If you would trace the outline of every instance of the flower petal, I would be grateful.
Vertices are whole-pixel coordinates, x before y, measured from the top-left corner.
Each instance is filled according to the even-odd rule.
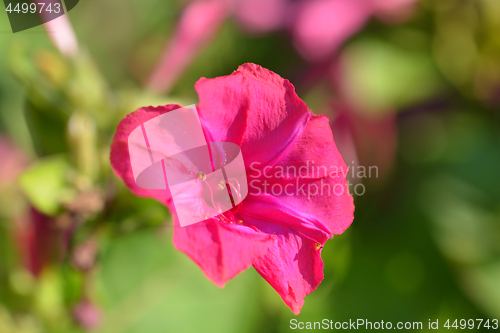
[[[183,72],[200,52],[206,46],[212,41],[228,13],[228,8],[224,1],[216,0],[200,0],[189,3],[186,9],[182,14],[180,21],[172,38],[167,44],[159,61],[152,71],[147,83],[148,87],[155,92],[168,92],[172,87]]]
[[[294,88],[289,81],[282,78],[276,74],[255,64],[244,64],[230,75],[211,79],[201,78],[195,86],[199,96],[199,104],[198,108],[201,120],[212,141],[232,142],[240,145],[247,168],[254,161],[267,165],[272,164],[279,159],[300,135],[306,124],[311,114],[306,105],[296,94]]]
[[[341,234],[349,227],[353,220],[354,205],[352,196],[350,195],[346,177],[348,170],[346,165],[334,142],[327,116],[312,116],[301,136],[296,141],[283,157],[266,174],[262,174],[260,179],[255,179],[255,173],[249,173],[250,183],[250,193],[252,197],[252,188],[262,185],[264,181],[268,181],[267,193],[276,197],[284,203],[304,213],[312,215],[326,225],[332,234]]]
[[[295,314],[299,314],[304,302],[304,297],[316,289],[323,279],[323,263],[318,243],[310,237],[287,226],[287,216],[281,210],[279,217],[275,215],[275,211],[271,205],[254,210],[249,214],[250,207],[242,211],[240,215],[245,223],[252,225],[262,232],[274,235],[276,242],[269,249],[266,255],[256,261],[253,265],[257,271],[276,291],[281,297],[285,303]],[[321,245],[327,240],[327,234],[318,240]],[[278,223],[269,223],[269,215],[273,220]]]
[[[128,115],[118,124],[116,132],[111,145],[111,152],[110,154],[111,164],[116,175],[121,178],[130,190],[137,196],[154,198],[165,205],[172,207],[171,203],[172,199],[169,189],[153,190],[141,188],[137,185],[133,175],[129,152],[128,141],[128,137],[133,130],[145,122],[155,117],[181,107],[177,105],[165,105],[167,106],[151,107],[153,106],[141,108],[134,112]]]
[[[342,45],[342,43],[362,27],[366,22],[371,14],[371,5],[362,0],[314,0],[301,2],[301,6],[297,10],[298,15],[294,22],[293,31],[296,46],[299,51],[307,60],[314,61],[321,61],[327,58]]]
[[[320,249],[327,239],[331,236],[324,225],[312,217],[305,214],[299,214],[272,198],[270,202],[261,201],[255,202],[253,197],[244,203],[240,215],[244,222],[249,224],[261,231],[275,236],[276,242],[269,249],[266,255],[254,263],[254,267],[265,280],[273,287],[295,314],[299,313],[303,305],[305,296],[315,290],[323,279],[323,264],[320,254]],[[302,217],[305,226],[296,228]]]
[[[263,33],[281,28],[285,24],[287,17],[288,9],[290,2],[287,0],[239,0],[235,2],[235,16],[243,27],[250,32]]]
[[[47,32],[49,37],[53,43],[58,49],[61,53],[65,55],[70,57],[75,56],[78,52],[79,48],[77,39],[74,31],[70,21],[67,15],[63,15],[58,17],[54,19],[50,19],[45,13],[47,11],[43,11],[41,15],[44,21],[47,20],[43,25]],[[55,4],[55,1],[51,0],[48,5]]]
[[[320,250],[316,249],[316,244],[285,227],[280,227],[281,231],[277,235],[277,240],[276,245],[272,246],[264,257],[255,263],[254,267],[259,273],[276,291],[282,298],[286,305],[290,307],[294,314],[299,314],[304,303],[304,297],[316,289],[324,278],[323,269],[323,262],[320,254]]]
[[[174,231],[173,242],[176,249],[183,252],[191,258],[203,271],[207,277],[219,287],[223,287],[227,281],[231,279],[241,272],[249,267],[259,258],[266,254],[269,248],[275,244],[275,237],[243,225],[222,223],[214,219],[210,219],[206,221],[180,228],[178,223],[174,223]]]
[[[328,227],[313,215],[302,211],[295,206],[290,206],[283,202],[281,198],[277,198],[271,195],[261,194],[247,197],[242,204],[239,216],[244,217],[251,217],[256,218],[262,221],[267,221],[267,224],[271,225],[270,229],[266,227],[266,233],[272,232],[272,225],[281,225],[294,230],[305,237],[316,243],[324,244],[328,238],[332,237]]]

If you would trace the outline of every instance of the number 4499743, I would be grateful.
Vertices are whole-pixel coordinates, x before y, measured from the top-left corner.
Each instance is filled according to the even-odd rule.
[[[54,3],[46,3],[43,2],[39,3],[21,3],[23,4],[18,3],[13,6],[13,3],[9,3],[6,9],[6,11],[10,13],[14,12],[21,13],[37,13],[41,14],[44,12],[52,13],[52,12],[56,13],[60,13],[61,9],[61,4],[56,2]]]
[[[461,319],[459,320],[457,319],[451,323],[449,318],[443,326],[448,329],[452,328],[457,329],[478,329],[483,328],[490,329],[498,329],[499,327],[498,319],[489,320],[479,319]]]

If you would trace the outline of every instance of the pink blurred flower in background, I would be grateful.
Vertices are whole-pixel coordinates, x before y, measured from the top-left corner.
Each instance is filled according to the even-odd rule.
[[[167,206],[174,214],[174,232],[173,241],[176,248],[185,253],[202,268],[207,277],[220,287],[243,270],[253,265],[259,273],[278,293],[296,315],[300,312],[306,295],[315,290],[323,279],[323,263],[321,259],[321,250],[327,239],[346,230],[353,220],[354,205],[345,180],[346,166],[335,145],[327,116],[315,116],[296,94],[291,84],[274,73],[254,64],[245,64],[230,75],[211,79],[202,78],[195,85],[199,98],[198,113],[208,142],[230,142],[240,145],[251,186],[257,181],[259,192],[250,193],[242,204],[221,215],[187,227],[179,227],[175,220],[175,211],[169,190],[147,190],[138,187],[134,181],[128,148],[128,136],[136,128],[150,119],[180,107],[175,105],[142,108],[124,118],[118,126],[111,148],[111,163],[115,172],[136,195],[155,198]],[[309,185],[345,188],[341,193],[331,191],[313,196],[296,187],[299,182],[307,189]],[[310,163],[328,168],[335,167],[340,173],[321,175],[309,167]],[[267,181],[270,187],[277,186],[289,190],[278,194],[263,189],[263,181]],[[263,171],[280,167],[287,171],[279,178],[273,171],[268,177]],[[292,175],[287,166],[295,168],[306,167],[307,171]]]
[[[291,8],[289,0],[233,0],[232,5],[234,9],[234,14],[242,27],[250,32],[259,33],[264,33],[285,27],[290,20]]]
[[[158,92],[167,92],[199,52],[213,39],[224,20],[231,12],[245,30],[255,33],[265,33],[277,30],[285,30],[290,32],[297,50],[306,59],[313,62],[325,61],[350,37],[362,28],[372,16],[377,16],[387,22],[397,22],[409,17],[417,0],[304,0],[300,1],[284,0],[199,0],[189,3],[181,16],[174,34],[168,42],[158,62],[154,67],[146,85],[152,90]]]
[[[194,58],[214,37],[220,26],[227,15],[228,9],[224,2],[217,0],[208,0],[206,1],[196,1],[190,4],[182,14],[173,36],[166,45],[159,61],[154,67],[146,84],[151,90],[158,92],[168,91]]]
[[[55,244],[59,245],[59,241],[53,227],[53,219],[31,207],[27,213],[16,219],[16,226],[15,237],[17,245],[23,260],[24,267],[35,277],[39,277],[43,270],[53,258],[55,253]]]
[[[29,161],[24,152],[6,137],[0,136],[0,156],[2,156],[2,162],[0,165],[0,192],[2,199],[0,202],[8,202],[8,206],[0,205],[0,211],[2,216],[6,216],[13,221],[12,228],[12,235],[21,257],[25,268],[35,277],[39,276],[45,266],[50,261],[52,244],[53,239],[50,224],[50,218],[31,207],[26,208],[24,201],[18,206],[16,197],[21,197],[17,182],[17,177],[29,166]]]
[[[388,108],[377,112],[366,110],[359,106],[354,106],[353,100],[348,97],[345,84],[349,81],[349,70],[343,66],[342,62],[337,59],[329,64],[329,81],[336,96],[330,106],[334,116],[331,126],[338,146],[347,163],[357,169],[358,165],[367,168],[373,166],[377,167],[377,179],[371,179],[372,184],[379,182],[383,183],[392,170],[395,162],[398,138],[397,110],[393,108]],[[351,171],[348,178],[355,183],[362,181],[362,179],[354,177]]]
[[[372,116],[360,114],[343,101],[338,101],[333,104],[334,113],[337,115],[331,125],[338,148],[347,163],[351,168],[350,176],[349,180],[355,183],[365,180],[352,174],[358,170],[358,166],[362,166],[368,170],[371,167],[376,167],[376,172],[369,181],[373,183],[385,181],[392,170],[395,160],[397,148],[397,125],[395,112],[388,112],[384,115]]]
[[[78,52],[78,42],[72,26],[69,20],[67,13],[54,19],[51,19],[55,12],[41,11],[40,15],[43,20],[46,21],[43,25],[48,35],[52,42],[63,55],[70,57],[75,56]],[[55,8],[56,1],[52,0],[47,0],[43,2],[48,6],[52,5],[51,7]]]
[[[73,317],[76,322],[82,327],[87,330],[92,330],[98,328],[102,321],[102,315],[100,310],[90,301],[85,299],[78,303],[73,310]]]
[[[310,61],[321,61],[326,59],[330,56],[351,36],[363,27],[372,15],[376,15],[389,21],[396,21],[407,17],[411,11],[414,4],[417,0],[305,0],[301,1],[283,0],[235,0],[235,14],[245,29],[255,32],[265,32],[278,29],[288,29],[292,34],[295,46],[304,58]]]
[[[55,228],[55,219],[42,213],[35,208],[26,203],[17,182],[19,175],[29,166],[30,162],[28,158],[23,151],[6,137],[0,136],[0,156],[2,156],[2,162],[0,165],[0,213],[2,217],[7,217],[10,222],[12,222],[10,230],[24,267],[28,271],[35,277],[39,277],[43,270],[51,260],[55,259],[59,255],[64,252],[64,244],[60,232]]]
[[[51,40],[55,46],[59,49],[61,53],[67,56],[71,57],[75,56],[78,52],[78,43],[71,24],[66,14],[55,19],[44,24],[44,25]]]
[[[370,16],[372,9],[369,3],[364,0],[316,0],[312,1],[304,1],[297,4],[295,10],[295,18],[289,27],[292,32],[295,46],[301,55],[306,59],[310,61],[320,61],[325,60],[345,42],[349,37],[362,28]]]
[[[15,181],[17,176],[27,167],[28,163],[28,159],[21,149],[14,144],[11,140],[4,136],[0,134],[0,155],[2,158],[2,162],[0,165],[0,190],[4,187],[11,186]]]

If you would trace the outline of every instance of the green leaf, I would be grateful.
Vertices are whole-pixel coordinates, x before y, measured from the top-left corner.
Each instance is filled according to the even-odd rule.
[[[62,200],[66,201],[74,194],[66,180],[66,175],[71,171],[71,167],[68,163],[64,156],[59,155],[46,158],[38,162],[23,172],[19,178],[19,182],[22,190],[33,206],[41,212],[48,215],[55,215],[58,213]]]
[[[156,232],[149,230],[112,239],[102,258],[102,268],[99,278],[106,310],[105,321],[99,332],[106,333],[123,333],[204,332],[255,332],[257,306],[256,298],[260,278],[255,271],[248,270],[238,276],[221,289],[212,284],[195,264],[183,254],[174,250],[169,237],[160,237]]]
[[[353,44],[347,48],[342,57],[344,76],[344,88],[351,103],[359,109],[377,113],[387,111],[391,109],[404,107],[423,100],[431,96],[440,90],[440,83],[430,55],[420,50],[416,51],[406,49],[377,39],[364,39]]]

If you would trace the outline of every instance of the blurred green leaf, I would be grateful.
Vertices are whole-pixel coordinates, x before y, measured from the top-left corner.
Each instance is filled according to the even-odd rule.
[[[56,112],[50,113],[37,107],[27,100],[25,107],[25,116],[33,146],[37,154],[40,156],[63,153],[69,149],[66,141],[66,127],[67,119],[62,119]]]
[[[49,327],[59,327],[64,325],[68,325],[68,318],[66,313],[66,309],[64,306],[62,288],[63,288],[61,276],[57,269],[45,269],[38,282],[38,287],[35,296],[35,306],[37,311],[46,322]]]
[[[75,195],[74,190],[68,186],[67,178],[68,174],[71,170],[71,167],[64,156],[52,156],[39,161],[23,172],[19,178],[20,185],[24,193],[28,198],[32,205],[41,212],[47,215],[55,215],[59,212],[61,202],[69,200]]]
[[[377,113],[390,111],[396,108],[402,108],[432,96],[441,90],[441,84],[429,53],[422,50],[406,49],[385,41],[371,38],[366,38],[357,41],[347,47],[342,57],[343,86],[351,104],[357,106],[359,110]],[[414,37],[410,33],[409,38]]]
[[[500,317],[500,261],[495,262],[482,265],[468,269],[464,272],[463,283],[469,296],[477,302],[492,318],[496,318]]]
[[[207,280],[199,268],[183,254],[174,250],[169,238],[161,237],[153,231],[145,231],[112,239],[103,257],[100,278],[102,292],[108,312],[105,323],[100,332],[105,333],[113,333],[118,332],[131,333],[196,332],[254,332],[256,299],[255,292],[259,278],[254,271],[246,271],[228,283],[225,288],[220,289]]]

